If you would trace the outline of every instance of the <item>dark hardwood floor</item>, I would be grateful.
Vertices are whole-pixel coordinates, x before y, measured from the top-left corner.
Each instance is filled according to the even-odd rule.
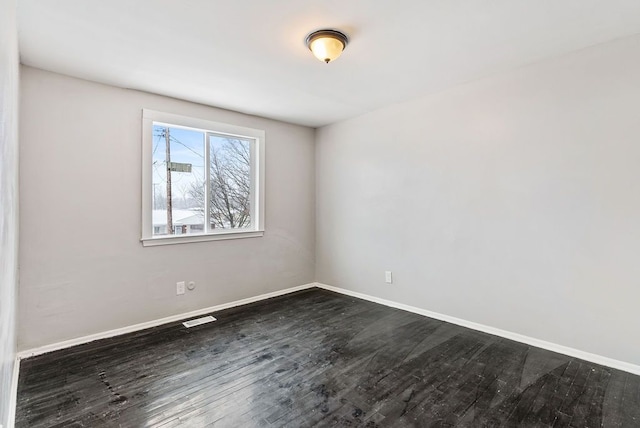
[[[17,427],[180,427],[265,427],[347,426],[386,427],[545,427],[640,427],[640,377],[627,373],[428,318],[318,289],[313,289],[215,313],[218,322],[187,329],[176,323],[26,359],[21,362],[18,395]]]

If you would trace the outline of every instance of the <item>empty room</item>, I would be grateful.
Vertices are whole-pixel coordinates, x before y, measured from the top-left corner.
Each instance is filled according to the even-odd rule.
[[[0,0],[0,428],[47,427],[640,427],[640,3],[636,0],[351,0],[55,0]]]

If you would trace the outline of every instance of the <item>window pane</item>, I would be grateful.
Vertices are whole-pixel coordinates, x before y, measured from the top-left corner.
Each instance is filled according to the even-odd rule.
[[[251,198],[251,140],[214,134],[209,134],[210,164],[210,195],[209,208],[211,229],[226,229],[247,228],[251,226],[250,204]]]
[[[205,155],[204,143],[205,133],[198,131],[185,129],[158,124],[154,124],[153,131],[153,177],[152,181],[153,209],[153,235],[169,235],[200,234],[204,233],[204,215]]]

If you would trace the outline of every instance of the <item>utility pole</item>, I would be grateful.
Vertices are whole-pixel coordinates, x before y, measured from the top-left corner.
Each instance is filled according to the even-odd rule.
[[[174,230],[173,231],[172,213],[172,206],[171,183],[171,169],[170,146],[170,134],[169,127],[165,127],[166,153],[167,189],[167,199],[166,203],[167,207],[167,233],[173,236]]]

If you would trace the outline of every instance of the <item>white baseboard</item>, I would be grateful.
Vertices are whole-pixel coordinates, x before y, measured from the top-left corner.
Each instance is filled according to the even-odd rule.
[[[10,393],[8,411],[9,415],[8,416],[7,428],[13,428],[15,425],[15,420],[17,404],[17,394],[19,374],[20,360],[16,356],[14,363],[14,367],[13,367],[11,384],[10,389]],[[0,423],[0,428],[3,426]]]
[[[523,335],[442,314],[400,303],[337,287],[320,283],[316,283],[317,287],[331,291],[399,309],[469,328],[475,330],[498,336],[537,347],[606,366],[634,374],[640,375],[640,366],[572,348]]]
[[[18,360],[30,357],[91,342],[97,340],[116,336],[146,329],[206,314],[271,298],[310,288],[317,287],[315,282],[306,284],[235,301],[171,316],[125,327],[111,330],[47,345],[18,352],[17,355]]]
[[[102,339],[142,330],[157,326],[198,316],[275,297],[310,288],[316,287],[414,313],[516,341],[570,356],[628,372],[633,374],[640,375],[640,366],[538,339],[512,332],[461,319],[420,308],[321,283],[311,283],[302,285],[210,307],[121,328],[81,337],[18,352],[16,364],[14,370],[11,403],[15,407],[15,395],[17,388],[19,365],[18,360]]]

